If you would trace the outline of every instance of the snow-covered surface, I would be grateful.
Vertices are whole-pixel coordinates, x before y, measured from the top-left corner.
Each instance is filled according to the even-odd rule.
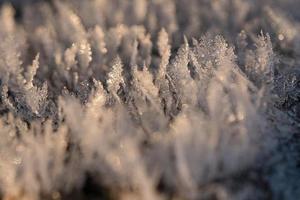
[[[270,200],[295,200],[300,198],[300,137],[299,133],[300,107],[300,1],[296,0],[99,0],[31,1],[22,0],[1,4],[0,16],[0,199],[137,199],[148,200],[165,199]]]

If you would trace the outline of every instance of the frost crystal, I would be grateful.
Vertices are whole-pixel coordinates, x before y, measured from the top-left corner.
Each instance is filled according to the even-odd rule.
[[[107,83],[108,87],[108,91],[112,93],[113,95],[117,95],[117,93],[120,88],[123,83],[124,85],[124,81],[122,73],[123,71],[123,66],[121,61],[119,57],[117,57],[114,62],[111,72],[108,74]]]
[[[164,0],[70,0],[66,1],[52,0],[0,0],[0,199],[8,200],[19,199],[37,200],[44,199],[121,199],[162,200],[166,199],[209,200],[239,200],[254,199],[295,200],[300,199],[299,141],[300,111],[300,0]]]

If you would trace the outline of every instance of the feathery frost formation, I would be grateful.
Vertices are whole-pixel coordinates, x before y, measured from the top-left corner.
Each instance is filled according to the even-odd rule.
[[[5,200],[22,199],[26,200],[53,199],[132,199],[154,200],[171,199],[236,200],[259,199],[292,200],[300,198],[300,142],[299,138],[300,100],[300,2],[296,0],[174,0],[61,0],[45,1],[16,0],[1,5],[0,20],[0,198]]]

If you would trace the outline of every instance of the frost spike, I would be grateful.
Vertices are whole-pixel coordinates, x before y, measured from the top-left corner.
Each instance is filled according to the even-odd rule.
[[[162,29],[159,34],[158,40],[158,44],[159,53],[161,57],[161,62],[159,68],[158,77],[163,77],[166,73],[166,69],[169,62],[169,60],[171,53],[171,48],[169,44],[168,33],[164,30],[166,29]]]
[[[93,79],[93,82],[95,86],[95,89],[91,98],[90,99],[88,104],[87,105],[89,111],[93,111],[93,112],[98,109],[105,105],[106,99],[107,96],[105,91],[101,82],[95,79]]]
[[[122,73],[123,71],[123,65],[121,60],[119,56],[117,56],[113,63],[112,69],[111,70],[108,74],[107,83],[108,90],[112,95],[116,97],[117,96],[117,92],[120,88],[120,85],[125,83],[124,82],[124,81]]]
[[[33,83],[34,77],[36,74],[37,70],[39,67],[39,53],[38,53],[33,61],[32,65],[28,67],[28,70],[26,74],[25,73],[26,83],[26,88],[31,88],[33,87]]]

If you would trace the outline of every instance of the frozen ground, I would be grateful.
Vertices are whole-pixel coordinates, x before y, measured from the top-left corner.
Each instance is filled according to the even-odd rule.
[[[0,21],[0,199],[10,200],[21,199],[27,200],[52,199],[84,199],[202,200],[300,200],[300,0],[60,0],[47,1],[13,0],[1,4]]]

